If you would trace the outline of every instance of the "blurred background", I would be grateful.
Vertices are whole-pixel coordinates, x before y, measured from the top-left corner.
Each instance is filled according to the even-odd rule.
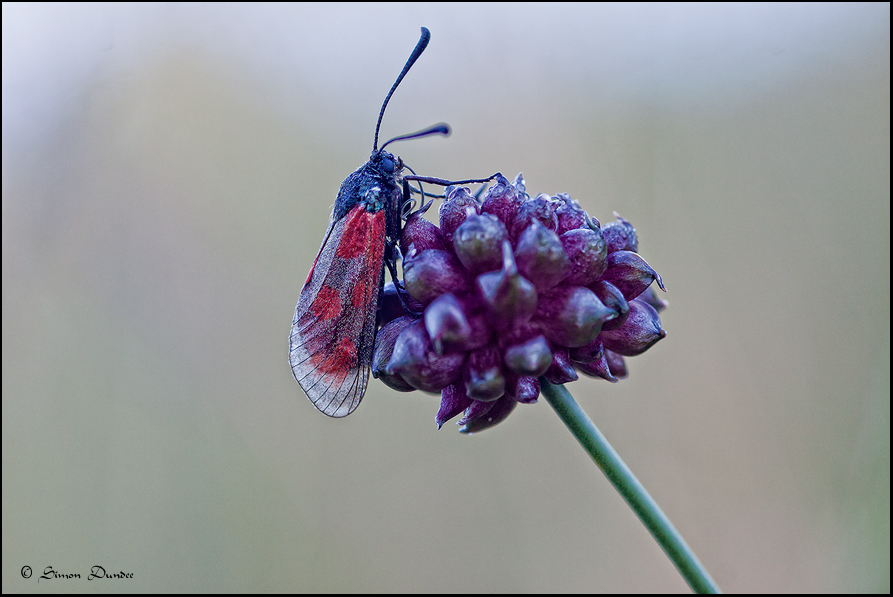
[[[888,4],[583,5],[132,5],[3,3],[2,94],[2,591],[476,591],[685,592],[688,588],[645,529],[545,403],[518,407],[504,423],[479,435],[462,436],[451,422],[437,432],[435,395],[396,393],[373,381],[359,410],[338,421],[318,413],[295,383],[286,358],[294,305],[319,246],[340,182],[369,157],[378,107],[426,25],[433,41],[392,100],[381,131],[385,139],[446,120],[455,133],[392,146],[420,174],[457,179],[523,171],[531,194],[567,192],[604,223],[615,210],[638,228],[641,253],[666,281],[670,306],[661,316],[668,337],[645,355],[629,360],[630,378],[615,385],[587,378],[568,387],[671,519],[723,589],[729,592],[890,592],[890,10]],[[80,580],[21,578],[25,566],[83,575]],[[85,581],[91,565],[134,574],[132,580]]]

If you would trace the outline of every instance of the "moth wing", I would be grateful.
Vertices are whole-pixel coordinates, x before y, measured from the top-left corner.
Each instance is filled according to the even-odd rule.
[[[331,224],[297,303],[290,338],[289,359],[294,376],[314,405],[324,414],[334,417],[343,417],[355,410],[365,393],[371,367],[376,329],[376,311],[382,276],[385,239],[385,211],[370,212],[358,204],[342,218]]]

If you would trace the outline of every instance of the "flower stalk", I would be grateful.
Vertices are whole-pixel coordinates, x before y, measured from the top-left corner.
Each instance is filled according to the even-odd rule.
[[[590,419],[563,385],[553,385],[544,378],[540,378],[541,392],[568,428],[640,519],[695,593],[704,594],[713,594],[722,592],[691,549],[663,512]]]

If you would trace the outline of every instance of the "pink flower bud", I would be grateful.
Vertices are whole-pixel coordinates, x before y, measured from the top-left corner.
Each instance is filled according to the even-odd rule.
[[[444,423],[464,411],[473,404],[474,401],[466,396],[464,383],[459,382],[450,385],[442,390],[440,406],[436,416],[436,423],[439,430]]]
[[[400,245],[402,253],[405,255],[410,252],[410,247],[414,247],[416,251],[420,252],[430,249],[438,249],[442,250],[446,248],[441,230],[434,224],[423,217],[422,213],[417,211],[410,216],[404,225],[401,237]]]
[[[443,354],[445,348],[450,349],[462,343],[471,333],[471,327],[460,302],[454,295],[448,293],[438,297],[425,309],[424,316],[425,328],[437,354]]]
[[[592,218],[580,207],[578,203],[567,194],[559,193],[553,199],[559,201],[560,205],[557,209],[556,213],[558,220],[558,227],[557,231],[559,235],[563,234],[570,230],[588,228],[599,228],[599,223],[597,219]]]
[[[509,380],[507,388],[507,395],[522,404],[531,404],[536,402],[540,393],[540,384],[538,378],[533,376],[509,376]]]
[[[407,326],[399,335],[395,343],[392,356],[384,371],[389,375],[398,375],[411,385],[417,389],[430,392],[439,392],[445,387],[457,380],[461,375],[466,356],[464,353],[457,353],[438,355],[433,348],[422,321],[418,320]]]
[[[571,263],[564,249],[561,241],[555,232],[546,228],[538,220],[533,220],[529,226],[520,234],[514,253],[518,268],[522,275],[535,285],[538,291],[544,291],[553,287],[566,278],[568,273],[571,269]]]
[[[585,347],[570,350],[570,355],[576,369],[587,376],[598,377],[614,383],[618,382],[617,378],[613,376],[609,368],[603,343],[600,338]]]
[[[638,252],[638,240],[635,228],[627,221],[614,212],[614,214],[618,221],[609,223],[603,226],[602,229],[607,245],[607,249],[609,253],[617,251],[627,251]]]
[[[587,227],[568,231],[560,236],[561,243],[569,259],[571,266],[565,282],[572,285],[589,286],[597,281],[604,272],[607,266],[607,255],[606,246],[600,230],[594,230]]]
[[[547,371],[543,375],[550,383],[557,384],[562,384],[577,380],[578,376],[571,362],[568,348],[562,348],[552,347],[553,356],[552,363]]]
[[[523,173],[519,173],[511,184],[517,192],[517,196],[520,202],[528,201],[529,197],[526,192],[526,183],[523,177]]]
[[[502,261],[501,248],[504,240],[508,238],[508,233],[503,223],[493,215],[485,213],[479,216],[472,214],[457,228],[453,236],[453,247],[458,258],[464,267],[471,273],[475,275],[485,272],[501,269]]]
[[[398,295],[398,292],[393,282],[388,282],[383,287],[379,297],[377,319],[378,326],[382,326],[391,321],[406,314],[406,310]],[[410,309],[417,307],[413,312],[420,313],[425,307],[413,299],[405,292],[403,292],[403,299],[411,302]]]
[[[506,240],[503,244],[503,270],[482,274],[476,279],[476,284],[486,306],[494,328],[503,330],[519,326],[529,320],[533,313],[537,302],[537,292],[532,283],[520,275],[512,254],[510,243]]]
[[[510,346],[505,350],[504,363],[516,374],[537,377],[545,372],[552,363],[552,354],[549,345],[544,336],[540,335],[523,343]]]
[[[463,379],[465,383],[466,394],[472,399],[482,401],[494,401],[505,394],[505,378],[501,369],[501,360],[499,352],[495,346],[487,346],[469,352]]]
[[[608,254],[607,267],[601,279],[611,283],[622,292],[627,301],[634,299],[644,291],[655,279],[662,290],[666,291],[661,278],[638,254],[630,251],[619,250]]]
[[[593,341],[598,336],[604,322],[616,317],[615,313],[604,305],[592,291],[584,287],[562,285],[540,296],[534,319],[541,327],[547,339],[554,344],[569,347],[583,346]]]
[[[451,243],[453,234],[458,227],[462,224],[469,214],[480,214],[480,206],[467,188],[463,187],[449,187],[446,198],[439,208],[439,222],[445,243]]]
[[[604,323],[602,330],[610,330],[619,328],[626,320],[628,315],[629,309],[628,303],[623,294],[618,288],[609,282],[601,280],[589,286],[606,306],[617,314],[617,317]]]
[[[470,287],[466,272],[457,259],[452,254],[442,250],[432,249],[418,253],[410,253],[404,260],[403,268],[404,272],[404,281],[407,290],[412,297],[424,304],[428,304],[442,294],[449,293],[460,295],[467,293]]]
[[[505,224],[512,222],[521,204],[521,198],[517,188],[501,175],[498,175],[495,180],[495,184],[488,189],[484,195],[480,213],[489,213],[494,215]]]
[[[536,220],[548,229],[554,232],[558,230],[558,220],[556,212],[560,204],[544,193],[522,203],[515,216],[512,220],[505,220],[511,235],[512,239],[516,239]]]
[[[376,337],[372,363],[372,375],[393,389],[402,392],[414,391],[416,389],[408,383],[398,374],[388,374],[385,369],[392,356],[396,340],[400,333],[416,319],[411,316],[403,316],[393,320],[381,328]]]
[[[460,431],[465,434],[478,432],[493,426],[501,422],[510,414],[517,404],[517,401],[508,396],[504,396],[497,401],[489,403],[483,403],[477,402],[467,409],[464,418],[460,421],[460,425],[464,425]],[[475,409],[476,404],[481,404],[492,405],[485,409]]]
[[[607,361],[610,371],[618,380],[628,378],[628,371],[623,357],[620,355],[609,350],[605,350],[606,361]]]
[[[605,348],[623,356],[635,356],[644,352],[658,341],[666,337],[666,332],[661,328],[658,313],[652,306],[640,300],[633,300],[629,302],[630,309],[627,321],[619,328],[615,330],[603,331],[600,336]]]

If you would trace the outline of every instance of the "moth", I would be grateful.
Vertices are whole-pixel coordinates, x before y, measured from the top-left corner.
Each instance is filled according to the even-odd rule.
[[[403,208],[412,203],[411,192],[421,192],[410,187],[410,180],[441,185],[487,182],[493,178],[457,181],[403,174],[405,166],[402,159],[386,151],[385,147],[392,142],[437,134],[450,135],[449,125],[438,124],[414,133],[394,138],[378,148],[379,130],[386,107],[395,90],[430,42],[430,31],[422,26],[420,39],[383,102],[376,127],[372,154],[368,161],[342,182],[322,245],[305,282],[295,309],[289,341],[289,361],[295,378],[316,408],[331,417],[345,417],[357,408],[367,388],[375,342],[377,311],[386,266],[399,290],[396,266]]]

